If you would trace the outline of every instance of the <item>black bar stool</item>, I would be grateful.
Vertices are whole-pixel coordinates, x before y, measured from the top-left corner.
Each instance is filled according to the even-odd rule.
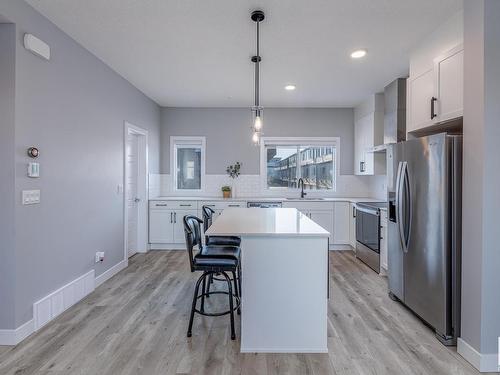
[[[224,246],[235,246],[240,247],[241,243],[241,238],[236,236],[209,236],[205,235],[205,245]],[[206,205],[202,206],[203,228],[205,233],[212,224],[213,220],[213,214],[216,212],[210,207]],[[218,275],[211,275],[207,287],[207,292],[211,291],[210,290],[210,284],[212,284],[213,280],[222,281],[226,281],[223,279],[216,276]],[[241,294],[241,261],[238,267],[238,272],[237,277],[239,286],[240,296]]]
[[[223,246],[203,246],[201,242],[201,235],[200,224],[203,221],[194,216],[186,215],[183,219],[187,250],[188,252],[191,272],[200,271],[204,273],[197,279],[193,298],[187,336],[192,337],[192,326],[195,313],[207,316],[220,316],[230,314],[231,332],[231,340],[236,339],[234,324],[234,311],[239,309],[240,302],[236,274],[239,265],[240,251],[239,247]],[[204,307],[205,297],[209,297],[212,294],[227,294],[229,298],[229,310],[216,313],[206,313]],[[219,274],[223,276],[228,286],[228,291],[205,291],[207,280],[214,274]],[[201,301],[200,310],[196,307],[199,298]],[[198,252],[194,255],[194,247],[198,245]],[[233,292],[232,281],[234,281],[234,285],[235,295]],[[199,293],[200,285],[202,285],[202,294]],[[234,306],[233,297],[236,299],[236,306]],[[233,280],[229,277],[228,273],[232,274]]]

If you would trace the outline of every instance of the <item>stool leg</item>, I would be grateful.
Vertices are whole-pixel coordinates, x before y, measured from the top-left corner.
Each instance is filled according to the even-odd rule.
[[[210,297],[209,292],[210,294],[210,287],[213,282],[213,273],[209,273],[211,274],[208,277],[207,287],[206,294],[207,292],[206,298],[209,298]]]
[[[191,337],[192,335],[192,330],[193,320],[197,302],[197,298],[199,290],[200,284],[204,279],[205,275],[205,272],[197,281],[195,288],[192,304],[192,308],[191,310],[189,324],[188,328],[187,337]]]
[[[226,272],[222,272],[222,273],[226,279],[228,285],[229,299],[230,316],[231,328],[231,340],[235,340],[236,336],[235,334],[234,321],[233,301],[232,286],[231,280],[229,276],[228,276]]]
[[[232,274],[234,285],[235,293],[237,297],[240,297],[238,285],[238,280],[236,276],[236,272],[234,271],[233,270]],[[241,314],[241,311],[239,306],[236,313]]]
[[[237,269],[238,275],[239,292],[240,298],[241,298],[242,293],[241,280],[241,263],[239,263],[238,266],[238,271]]]
[[[203,276],[202,287],[201,305],[200,311],[203,312],[204,312],[205,299],[206,283],[206,278],[207,277]]]

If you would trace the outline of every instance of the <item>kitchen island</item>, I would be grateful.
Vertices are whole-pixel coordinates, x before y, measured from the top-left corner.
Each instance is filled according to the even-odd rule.
[[[328,241],[329,233],[306,215],[293,208],[227,208],[215,221],[205,234],[214,236],[221,235],[240,236],[242,240],[242,289],[241,322],[241,352],[298,353],[318,353],[327,352]]]

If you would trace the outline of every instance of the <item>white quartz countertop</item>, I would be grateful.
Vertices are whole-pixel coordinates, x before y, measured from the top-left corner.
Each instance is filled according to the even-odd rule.
[[[231,201],[242,201],[246,202],[248,201],[271,202],[319,202],[323,201],[330,202],[334,201],[355,203],[360,202],[380,202],[384,200],[374,198],[362,197],[325,197],[321,198],[293,199],[282,197],[239,197],[233,198],[211,197],[193,196],[195,197],[181,196],[169,196],[167,197],[158,197],[148,199],[151,201]]]
[[[296,208],[228,208],[216,219],[206,233],[207,235],[252,236],[280,236],[329,237],[329,232],[324,229],[313,221],[307,216],[301,213]]]

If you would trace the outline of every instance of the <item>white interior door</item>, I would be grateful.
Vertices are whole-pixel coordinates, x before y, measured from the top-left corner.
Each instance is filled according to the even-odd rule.
[[[126,201],[128,212],[128,218],[127,229],[128,233],[127,240],[127,246],[128,258],[137,252],[138,246],[138,201],[139,203],[138,192],[139,159],[138,154],[138,135],[129,133],[126,146],[126,166],[127,170],[126,177]]]

